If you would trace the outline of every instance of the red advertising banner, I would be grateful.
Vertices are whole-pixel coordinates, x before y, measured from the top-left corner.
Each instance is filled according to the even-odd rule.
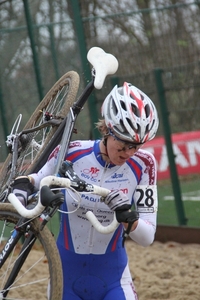
[[[200,131],[196,131],[192,132],[185,132],[172,135],[173,150],[175,157],[175,161],[177,169],[179,175],[183,175],[194,174],[200,173]],[[147,143],[142,147],[152,153],[155,157],[157,162],[158,172],[158,179],[166,179],[170,177],[169,167],[169,163],[167,153],[164,137],[157,137]]]

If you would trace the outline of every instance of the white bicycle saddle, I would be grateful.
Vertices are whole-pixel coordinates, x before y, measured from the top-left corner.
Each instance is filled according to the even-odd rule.
[[[102,48],[97,47],[93,47],[88,51],[87,58],[88,60],[94,68],[95,70],[95,74],[94,85],[96,89],[101,89],[104,83],[106,76],[109,75],[113,74],[117,71],[118,67],[118,61],[114,55],[105,52]]]

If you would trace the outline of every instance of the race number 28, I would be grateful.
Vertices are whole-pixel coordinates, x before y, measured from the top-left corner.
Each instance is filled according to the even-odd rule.
[[[151,212],[152,213],[156,211],[157,211],[158,204],[157,193],[157,186],[155,185],[138,185],[136,189],[134,199],[135,197],[136,208],[138,212],[143,212],[143,213],[147,212]]]

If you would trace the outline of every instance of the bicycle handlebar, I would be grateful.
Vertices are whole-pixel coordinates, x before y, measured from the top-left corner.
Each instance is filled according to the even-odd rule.
[[[8,194],[8,199],[10,202],[15,208],[20,215],[26,218],[34,218],[40,215],[45,208],[46,207],[42,205],[40,197],[39,198],[37,205],[32,209],[26,209],[21,203],[17,197],[12,193]],[[119,224],[116,219],[115,213],[114,212],[114,217],[112,223],[107,226],[106,227],[101,224],[96,217],[90,210],[86,214],[87,219],[88,219],[97,231],[104,234],[108,234],[112,232],[117,228]],[[54,176],[47,176],[41,180],[40,186],[40,190],[43,186],[50,186],[52,185],[57,186],[63,188],[71,188],[72,186],[72,182],[67,178],[60,177]],[[107,189],[94,185],[88,184],[86,188],[85,192],[89,192],[105,197],[110,191]]]

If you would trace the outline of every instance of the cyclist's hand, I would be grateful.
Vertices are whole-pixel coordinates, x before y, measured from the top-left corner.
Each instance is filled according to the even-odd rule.
[[[112,210],[116,212],[116,218],[119,223],[133,223],[139,219],[139,215],[137,211],[131,211],[131,206],[130,202],[128,198],[123,192],[119,191],[111,191],[107,196],[104,201],[110,208]]]
[[[116,210],[121,209],[119,208],[125,205],[126,207],[127,205],[126,210],[130,208],[131,207],[130,202],[128,198],[122,191],[116,190],[111,192],[105,197],[104,201],[106,205],[107,204],[111,210],[115,211]],[[125,208],[124,206],[124,208],[123,211]]]
[[[17,177],[12,185],[12,191],[24,206],[28,205],[27,204],[27,201],[29,196],[34,193],[35,189],[35,188],[27,176],[20,176],[22,177]]]
[[[125,209],[127,210],[121,209],[120,208],[116,210],[116,218],[119,223],[132,223],[132,224],[139,219],[139,213],[136,211],[132,211],[128,209],[129,210]],[[121,208],[123,208],[122,206]]]

